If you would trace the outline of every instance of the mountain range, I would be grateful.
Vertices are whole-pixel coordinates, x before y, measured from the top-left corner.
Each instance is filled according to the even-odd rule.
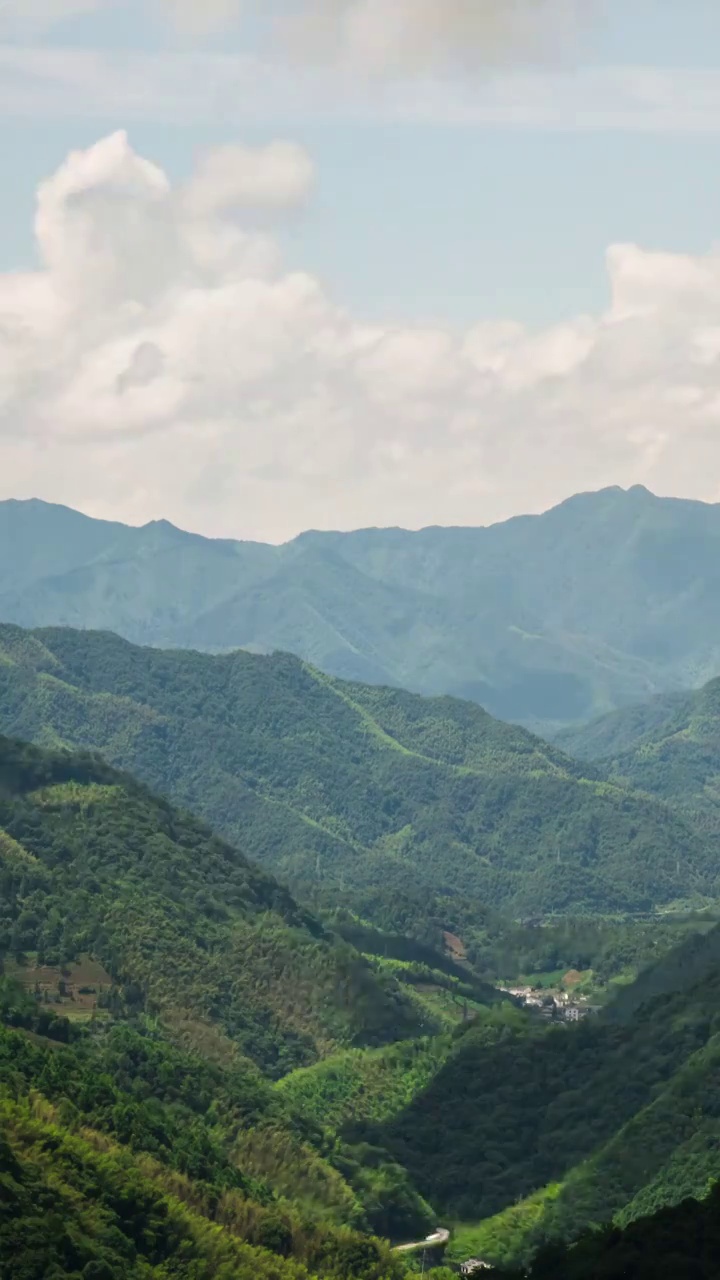
[[[161,523],[137,531],[38,503],[0,504],[0,611],[17,620],[0,624],[0,914],[0,1272],[19,1280],[404,1280],[407,1263],[386,1241],[419,1240],[441,1221],[452,1227],[450,1258],[476,1255],[531,1280],[716,1279],[720,1045],[720,926],[682,905],[717,904],[720,818],[720,678],[690,689],[715,672],[717,508],[663,500],[637,489],[578,496],[555,511],[488,529],[308,534],[283,548],[205,541]],[[535,982],[585,983],[598,955],[607,969],[603,1008],[576,1024],[553,1022],[478,978],[476,957],[494,952],[496,980],[540,967]],[[521,710],[525,726],[503,723],[478,704]],[[543,724],[552,743],[527,728]]]
[[[159,520],[139,529],[98,520],[38,501],[0,503],[0,618],[29,627],[56,625],[112,630],[136,643],[217,651],[291,651],[331,675],[366,683],[394,685],[429,694],[451,694],[474,700],[499,717],[550,731],[665,692],[696,686],[720,672],[720,506],[656,497],[641,487],[577,495],[544,515],[519,517],[488,528],[371,529],[352,533],[308,532],[283,546],[202,538]]]
[[[719,888],[714,844],[659,801],[611,783],[522,728],[501,723],[473,703],[336,680],[290,655],[214,654],[137,647],[111,634],[63,629],[28,631],[5,625],[0,628],[0,726],[4,732],[49,747],[90,748],[204,819],[308,902],[326,906],[345,904],[382,927],[405,933],[435,920],[437,939],[443,928],[477,927],[489,907],[513,916],[650,911],[680,899],[715,897]]]

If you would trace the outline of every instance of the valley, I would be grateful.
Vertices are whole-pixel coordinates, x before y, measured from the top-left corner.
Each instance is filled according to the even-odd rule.
[[[720,0],[0,0],[0,587],[0,1280],[720,1280],[720,259],[717,138],[720,133]]]
[[[619,1280],[633,1250],[662,1250],[663,1232],[683,1221],[699,1257],[712,1235],[713,1186],[719,1176],[720,884],[715,838],[720,826],[720,756],[715,685],[666,694],[545,738],[461,699],[342,679],[290,653],[212,652],[141,646],[106,631],[1,623],[0,645],[0,1268],[21,1255],[11,1280],[56,1278],[226,1280],[403,1280],[417,1269],[438,1280],[459,1272],[549,1280]]]

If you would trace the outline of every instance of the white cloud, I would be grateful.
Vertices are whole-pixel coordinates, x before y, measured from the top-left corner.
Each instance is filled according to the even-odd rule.
[[[206,154],[201,160],[194,179],[186,193],[185,208],[190,216],[208,217],[237,209],[283,210],[301,204],[309,194],[314,178],[314,168],[309,156],[301,147],[289,142],[275,142],[260,150],[237,145],[221,146]]]
[[[134,153],[124,134],[114,134],[87,151],[73,154],[39,192],[36,230],[42,266],[34,275],[0,275],[0,497],[39,495],[102,515],[140,522],[161,515],[206,532],[282,539],[307,526],[348,527],[371,524],[478,523],[544,507],[578,489],[642,482],[657,489],[714,499],[720,497],[720,258],[648,253],[633,245],[615,246],[607,253],[612,302],[603,316],[579,317],[535,334],[512,322],[482,323],[466,331],[361,324],[332,300],[314,277],[283,266],[273,237],[256,226],[261,209],[304,198],[312,164],[287,143],[266,150],[234,149],[227,176],[217,155],[204,157],[188,187],[174,189],[163,172]]]

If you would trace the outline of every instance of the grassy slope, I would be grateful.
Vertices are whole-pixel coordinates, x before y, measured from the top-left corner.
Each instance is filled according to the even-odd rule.
[[[349,534],[307,533],[285,547],[202,539],[159,521],[140,530],[106,523],[39,502],[0,504],[0,612],[5,619],[32,626],[50,623],[112,629],[137,642],[224,651],[239,646],[290,650],[337,676],[475,698],[499,716],[537,726],[576,722],[659,691],[692,685],[716,673],[720,656],[717,643],[720,508],[654,497],[639,487],[626,492],[616,488],[578,496],[540,516],[515,519],[486,529],[367,530]]]
[[[338,682],[286,655],[266,659],[241,652],[226,656],[139,649],[111,635],[54,630],[30,633],[6,626],[0,630],[0,723],[7,731],[45,743],[67,743],[101,749],[108,758],[201,815],[313,902],[334,902],[341,892],[378,924],[398,929],[430,919],[459,928],[485,904],[517,913],[642,911],[688,893],[714,893],[718,873],[712,852],[690,828],[653,802],[594,779],[591,773],[525,731],[497,721],[472,704],[450,699],[427,700],[401,691]]]

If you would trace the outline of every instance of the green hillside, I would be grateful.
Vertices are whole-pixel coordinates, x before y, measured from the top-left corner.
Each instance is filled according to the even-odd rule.
[[[325,934],[320,924],[298,908],[286,890],[192,817],[178,813],[132,780],[89,755],[49,752],[0,738],[0,951],[20,961],[29,954],[34,969],[60,966],[90,951],[109,973],[116,997],[126,1009],[139,1008],[181,1029],[194,1042],[218,1047],[238,1048],[276,1075],[344,1045],[383,1043],[421,1029],[417,1009],[394,979],[375,973],[351,947]]]
[[[662,960],[613,1008],[574,1026],[551,1025],[507,1005],[489,1008],[451,1034],[365,1052],[345,1051],[285,1076],[274,1089],[277,1097],[308,1124],[327,1123],[355,1153],[386,1150],[398,1166],[410,1170],[417,1190],[433,1205],[439,1221],[455,1225],[449,1251],[457,1262],[474,1255],[505,1266],[526,1265],[550,1241],[573,1240],[593,1224],[624,1226],[647,1214],[707,1193],[720,1174],[720,928],[701,938],[692,938]]]
[[[100,750],[107,758],[202,817],[316,906],[351,905],[363,916],[400,933],[429,927],[437,941],[442,928],[476,928],[489,907],[521,916],[561,913],[643,912],[681,897],[716,894],[719,869],[714,851],[690,826],[655,802],[610,785],[526,731],[494,720],[474,704],[448,698],[431,700],[397,690],[338,682],[290,656],[261,657],[242,652],[214,657],[193,652],[140,649],[110,634],[51,630],[30,633],[6,626],[0,629],[0,728],[47,745],[69,744]]]
[[[357,1149],[341,1140],[328,1118],[307,1116],[271,1084],[283,1073],[341,1050],[357,1052],[444,1026],[391,971],[372,966],[295,904],[288,892],[196,821],[90,754],[48,751],[0,737],[0,1275],[9,1257],[22,1257],[17,1277],[107,1276],[267,1276],[269,1280],[316,1275],[394,1277],[398,1266],[371,1233],[405,1239],[429,1230],[433,1217],[406,1174],[379,1145]]]
[[[517,1272],[498,1271],[485,1273],[489,1279],[522,1280],[612,1280],[717,1280],[720,1275],[720,1187],[716,1187],[705,1199],[688,1198],[676,1206],[639,1219],[623,1229],[611,1226],[601,1230],[589,1231],[570,1246],[549,1245],[535,1258],[531,1267]]]
[[[328,1128],[296,1118],[276,1091],[247,1062],[221,1066],[172,1046],[149,1022],[96,1019],[82,1027],[44,1010],[34,998],[6,979],[0,984],[0,1274],[18,1280],[66,1276],[111,1280],[146,1276],[254,1278],[305,1280],[311,1276],[397,1280],[404,1270],[371,1230],[422,1232],[432,1220],[428,1207],[412,1192],[406,1177],[381,1150],[362,1167],[352,1150],[339,1143]]]
[[[278,1082],[278,1089],[295,1114],[304,1116],[316,1123],[327,1122],[335,1129],[342,1129],[351,1122],[383,1122],[400,1114],[430,1083],[452,1051],[452,1038],[446,1035],[412,1041],[371,1051],[348,1050],[331,1057],[311,1067],[298,1069]]]
[[[716,836],[720,831],[720,679],[714,679],[695,692],[656,699],[647,704],[615,713],[580,729],[565,732],[559,739],[565,750],[585,760],[596,760],[603,771],[625,783],[661,798],[675,809],[689,815],[696,826]]]
[[[550,736],[550,740],[561,749],[576,758],[585,761],[598,761],[632,751],[643,739],[659,730],[694,697],[694,693],[676,692],[658,695],[646,702],[640,702],[612,712],[583,724],[565,728]]]
[[[473,1255],[503,1264],[527,1262],[545,1240],[572,1239],[589,1225],[614,1221],[620,1225],[689,1196],[703,1196],[720,1176],[720,929],[688,941],[641,980],[634,1000],[631,991],[619,1008],[572,1027],[556,1027],[494,1015],[467,1028],[427,1084],[404,1110],[380,1123],[346,1124],[346,1134],[381,1142],[415,1175],[417,1185],[445,1218],[477,1223],[457,1230],[452,1248],[458,1258]],[[488,1026],[505,1023],[503,1034],[488,1037]]]
[[[0,618],[26,626],[62,625],[115,631],[136,643],[224,651],[242,647],[261,652],[288,650],[337,677],[473,699],[498,716],[540,729],[578,722],[663,691],[696,686],[720,671],[720,506],[655,497],[642,487],[578,495],[543,515],[519,518],[487,528],[370,529],[351,533],[309,532],[282,547],[200,538],[159,520],[140,529],[90,519],[67,509],[35,501],[0,503]]]
[[[451,1250],[504,1263],[525,1262],[548,1237],[572,1238],[593,1222],[625,1221],[706,1189],[718,1172],[720,1055],[720,928],[682,944],[604,1014],[572,1027],[550,1025],[506,1003],[483,1003],[483,987],[472,978],[387,956],[368,962],[297,907],[290,895],[203,826],[92,755],[44,750],[0,738],[0,949],[6,975],[0,984],[0,1275],[6,1258],[22,1257],[21,1280],[50,1277],[239,1276],[396,1280],[404,1266],[375,1238],[420,1239],[436,1222],[458,1223]],[[455,992],[466,1011],[454,1023],[442,1008]]]
[[[652,963],[646,966],[632,984],[618,990],[612,1002],[604,1011],[604,1020],[616,1022],[631,1022],[640,1009],[659,998],[679,997],[685,992],[703,988],[713,981],[720,968],[720,928],[713,927],[699,932],[693,931],[675,947],[669,948]]]

